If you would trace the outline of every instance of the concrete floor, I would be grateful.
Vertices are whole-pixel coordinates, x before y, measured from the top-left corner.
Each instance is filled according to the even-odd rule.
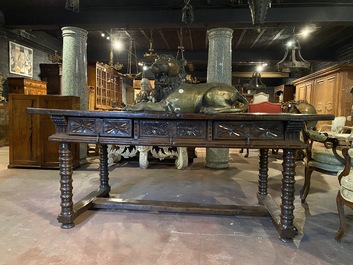
[[[245,264],[306,264],[353,264],[353,211],[347,208],[346,215],[348,225],[346,234],[341,243],[337,243],[334,238],[339,222],[335,202],[337,187],[336,177],[314,172],[311,191],[308,197],[306,206],[301,205],[298,195],[303,182],[303,167],[301,162],[297,163],[295,223],[300,233],[291,244],[279,241],[277,232],[269,218],[238,216],[234,217],[173,214],[161,214],[134,212],[88,211],[76,219],[76,226],[68,230],[61,229],[56,219],[60,210],[58,170],[7,169],[8,159],[8,147],[1,147],[0,152],[0,204],[1,208],[0,229],[0,265],[76,264],[163,265],[171,264],[190,265]],[[163,163],[152,163],[149,169],[144,170],[139,168],[136,162],[123,162],[110,168],[110,182],[113,192],[123,198],[170,200],[206,203],[243,204],[256,205],[257,179],[257,151],[252,151],[249,158],[244,158],[235,150],[231,150],[231,159],[230,168],[222,170],[206,169],[204,165],[204,149],[200,149],[194,163],[185,170],[177,170],[174,166]],[[80,199],[89,191],[95,190],[98,186],[98,157],[89,157],[87,166],[74,170],[74,200]],[[270,165],[269,191],[279,204],[280,198],[281,161],[272,155]]]

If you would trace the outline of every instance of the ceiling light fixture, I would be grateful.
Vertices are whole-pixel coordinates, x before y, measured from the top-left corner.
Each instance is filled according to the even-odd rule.
[[[286,50],[284,56],[282,60],[276,64],[276,67],[278,71],[290,73],[291,72],[296,72],[309,70],[311,65],[308,61],[304,60],[300,52],[301,47],[299,41],[296,37],[293,37],[293,38],[290,43],[287,44]],[[290,44],[289,46],[287,45]]]
[[[251,90],[262,89],[266,88],[266,85],[262,82],[261,77],[261,76],[260,72],[256,71],[253,73],[248,86],[247,85],[247,89]]]
[[[193,8],[190,4],[190,0],[184,0],[185,5],[182,9],[182,22],[186,24],[190,24],[190,23],[194,22],[194,15]]]
[[[153,30],[151,30],[151,34],[150,38],[149,47],[148,53],[146,53],[144,54],[144,58],[150,59],[154,59],[158,57],[158,56],[155,52],[154,54],[153,43]]]
[[[267,13],[268,8],[271,7],[271,0],[248,0],[248,4],[250,9],[251,14],[252,22],[254,26],[259,26],[263,24]]]
[[[74,12],[79,13],[79,0],[66,0],[65,7],[65,8]]]

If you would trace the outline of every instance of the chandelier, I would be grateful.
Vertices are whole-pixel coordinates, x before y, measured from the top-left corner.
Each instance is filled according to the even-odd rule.
[[[289,47],[287,46],[283,59],[276,64],[276,67],[278,71],[290,73],[291,72],[297,72],[310,69],[310,62],[304,60],[300,52],[301,47],[299,42],[297,38],[294,37]]]

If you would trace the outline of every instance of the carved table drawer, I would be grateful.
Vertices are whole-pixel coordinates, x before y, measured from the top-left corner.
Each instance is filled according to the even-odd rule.
[[[214,122],[214,132],[215,130],[214,137],[216,139],[284,139],[284,126],[282,122],[278,122],[258,121],[254,122],[250,121],[236,122],[229,122],[226,121],[222,122]]]
[[[150,136],[158,137],[173,137],[194,138],[201,138],[205,139],[207,134],[206,133],[207,123],[203,121],[164,121],[166,120],[158,121],[149,121],[142,121],[140,125],[140,137],[152,137]]]
[[[67,131],[70,134],[99,136],[124,137],[132,137],[132,123],[131,119],[105,119],[83,118],[69,118],[68,122]]]

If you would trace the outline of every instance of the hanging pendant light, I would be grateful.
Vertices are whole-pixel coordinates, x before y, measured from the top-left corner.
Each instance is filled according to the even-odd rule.
[[[266,88],[266,85],[262,82],[261,77],[261,76],[260,72],[256,71],[253,73],[248,86],[247,85],[247,89],[251,90],[262,89]]]
[[[144,54],[144,58],[149,59],[155,59],[159,56],[154,52],[153,45],[153,30],[151,30],[150,42],[149,43],[149,48],[148,52]]]
[[[294,37],[291,42],[289,46],[287,46],[283,59],[279,62],[276,65],[277,70],[283,72],[296,72],[308,70],[310,69],[310,62],[307,61],[302,58],[300,51],[301,47],[300,46],[299,40],[295,37]]]
[[[267,11],[271,4],[271,0],[248,0],[248,3],[251,13],[252,22],[254,26],[259,26],[263,24],[267,13]]]
[[[65,7],[66,9],[74,12],[79,13],[79,0],[66,0]]]

